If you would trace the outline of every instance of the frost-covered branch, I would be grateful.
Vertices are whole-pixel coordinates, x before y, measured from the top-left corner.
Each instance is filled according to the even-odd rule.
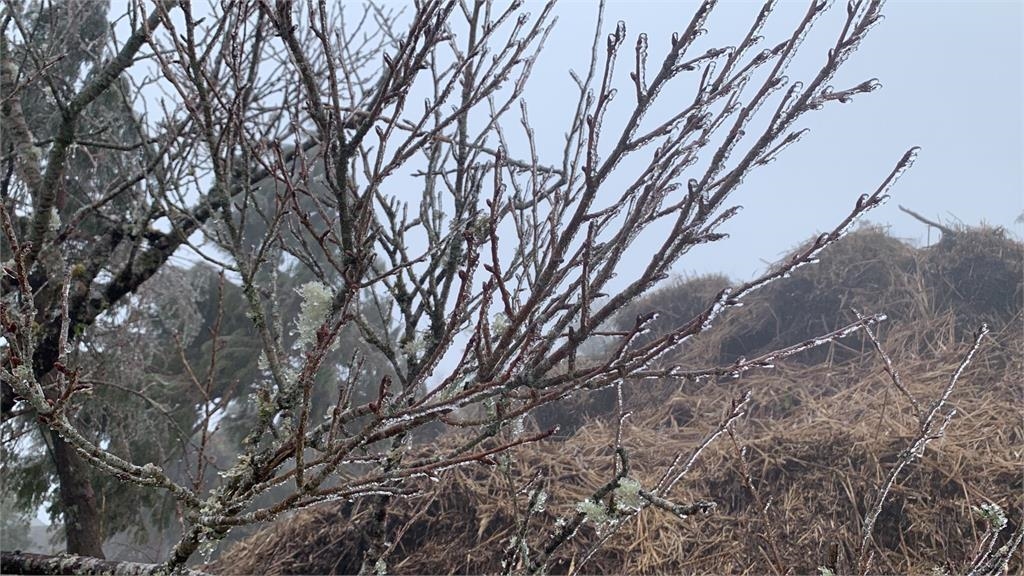
[[[951,395],[964,371],[974,358],[990,329],[983,324],[975,334],[974,342],[951,375],[943,392],[934,400],[926,411],[919,412],[919,430],[908,446],[900,454],[880,486],[864,516],[861,528],[861,539],[857,563],[859,573],[866,574],[871,570],[871,562],[873,555],[870,546],[875,524],[884,503],[900,474],[905,467],[922,456],[926,447],[931,441],[942,438],[956,413],[954,408],[943,413]],[[903,387],[896,370],[886,370],[895,387],[902,391]],[[881,352],[882,348],[873,334],[868,332],[877,350]]]
[[[165,1],[145,15],[142,1],[127,8],[132,32],[125,43],[103,42],[110,27],[98,26],[90,62],[59,77],[51,64],[65,57],[28,46],[30,12],[17,14],[18,34],[5,32],[3,115],[14,146],[4,152],[11,184],[3,189],[4,297],[2,302],[4,414],[17,404],[74,447],[79,457],[109,476],[173,494],[183,531],[165,566],[176,570],[238,526],[334,499],[368,499],[374,512],[361,562],[365,572],[387,564],[390,508],[415,492],[414,478],[434,478],[455,467],[494,462],[519,446],[545,441],[554,431],[524,432],[523,421],[531,412],[582,390],[644,384],[645,379],[739,374],[866,328],[882,319],[868,316],[829,334],[726,367],[685,371],[655,366],[658,360],[700,334],[747,294],[809,263],[887,196],[888,190],[915,158],[911,149],[876,192],[862,196],[849,215],[816,241],[759,278],[720,293],[701,314],[651,343],[637,344],[654,318],[640,318],[603,353],[586,352],[607,334],[601,326],[663,279],[692,247],[725,239],[722,226],[740,210],[732,199],[745,177],[807,137],[799,123],[820,108],[878,88],[872,79],[835,91],[829,83],[879,18],[880,2],[862,1],[849,10],[822,67],[806,86],[785,76],[787,65],[828,6],[815,1],[792,31],[758,51],[774,3],[762,8],[739,43],[693,51],[717,3],[704,1],[662,54],[653,54],[643,33],[633,42],[624,22],[606,37],[601,7],[587,73],[573,74],[575,109],[564,125],[564,145],[546,150],[544,128],[530,123],[529,79],[556,21],[553,2],[526,13],[519,2],[424,0],[404,17],[374,6],[353,19],[354,7],[323,2],[249,0],[210,6]],[[585,521],[609,515],[621,520],[649,506],[681,516],[710,508],[711,502],[675,503],[669,495],[705,449],[742,413],[746,398],[734,404],[722,424],[686,458],[682,453],[649,490],[631,479],[621,436],[626,412],[619,397],[614,474],[529,558],[529,520],[542,503],[540,482],[534,485],[505,569],[537,572]],[[97,431],[85,414],[95,401],[84,385],[97,358],[113,358],[128,375],[108,392],[126,388],[194,438],[179,441],[188,464],[175,470],[176,450],[140,466],[114,425]],[[62,96],[64,84],[83,88],[58,102],[57,126],[35,122],[24,94]],[[166,285],[184,261],[196,279],[212,266],[216,280],[168,299]],[[410,446],[444,430],[465,435],[429,457],[411,456]],[[699,87],[684,99],[676,93],[689,75]],[[151,87],[166,95],[158,103],[141,96]],[[617,96],[624,81],[631,96]]]
[[[167,573],[165,565],[106,560],[85,556],[67,555],[53,556],[16,551],[5,551],[0,554],[0,571],[6,574],[20,574],[57,575],[68,574],[93,575],[116,574],[124,576],[159,576]],[[182,569],[175,573],[184,576],[207,576],[206,572],[188,569]]]

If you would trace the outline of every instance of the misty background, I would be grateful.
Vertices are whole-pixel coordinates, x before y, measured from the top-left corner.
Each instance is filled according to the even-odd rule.
[[[1018,218],[1024,211],[1022,86],[1024,82],[1024,3],[1012,1],[966,2],[899,0],[886,4],[884,21],[876,27],[832,84],[839,90],[871,78],[879,79],[882,89],[855,98],[851,103],[827,106],[801,123],[811,131],[773,163],[755,170],[731,199],[745,208],[722,228],[731,238],[695,249],[675,266],[678,273],[725,273],[737,281],[750,278],[808,238],[830,228],[850,212],[859,194],[873,192],[908,147],[921,146],[917,162],[894,187],[890,202],[867,215],[870,222],[889,226],[892,235],[925,244],[937,241],[941,235],[898,209],[900,204],[938,222],[1002,226],[1020,237],[1024,229]],[[536,67],[526,96],[538,141],[562,146],[561,133],[575,86],[565,70],[586,71],[597,3],[580,0],[560,3],[556,10],[559,20]],[[667,47],[673,31],[684,30],[697,3],[664,0],[636,2],[614,1],[607,4],[603,30],[612,31],[617,20],[626,21],[628,37],[618,69],[619,102],[610,109],[606,126],[614,126],[614,114],[628,108],[632,46],[641,31],[649,36],[650,69]],[[837,2],[814,27],[787,73],[792,78],[806,82],[817,72],[845,15],[845,2]],[[761,7],[761,2],[729,1],[720,3],[706,25],[708,44],[738,44]],[[780,2],[766,26],[762,48],[780,40],[804,15],[808,2],[789,0]]]

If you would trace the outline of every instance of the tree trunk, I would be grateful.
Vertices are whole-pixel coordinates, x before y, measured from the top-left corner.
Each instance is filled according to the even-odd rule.
[[[66,551],[70,554],[105,558],[102,548],[101,520],[90,478],[90,469],[73,448],[57,435],[51,433],[52,445],[52,456],[60,484],[60,497],[63,511],[66,537]]]

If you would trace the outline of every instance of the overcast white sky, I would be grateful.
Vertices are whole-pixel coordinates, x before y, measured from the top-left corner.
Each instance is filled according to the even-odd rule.
[[[1024,212],[1024,156],[1022,107],[1024,2],[1017,0],[986,1],[890,0],[883,11],[886,16],[833,82],[838,90],[877,77],[883,88],[808,116],[802,124],[812,131],[774,163],[755,172],[731,199],[745,209],[723,228],[732,238],[694,250],[676,265],[678,273],[725,272],[737,280],[747,279],[807,238],[832,227],[848,213],[859,194],[873,191],[908,147],[922,147],[916,164],[898,183],[888,204],[870,214],[869,221],[889,225],[894,235],[926,243],[928,228],[897,209],[899,203],[936,220],[1001,225],[1024,237],[1024,228],[1014,220]],[[555,10],[559,20],[536,67],[526,95],[543,163],[558,163],[577,93],[567,70],[586,71],[596,16],[596,0],[562,0]],[[691,0],[609,0],[605,17],[605,33],[612,31],[617,20],[626,21],[628,36],[618,71],[618,88],[630,90],[631,49],[639,32],[649,34],[651,68],[658,64],[673,32],[684,30],[697,4]],[[710,33],[691,52],[697,54],[711,46],[734,45],[740,42],[761,5],[761,1],[722,0],[706,26]],[[807,81],[817,72],[845,17],[845,0],[838,0],[814,29],[787,73],[792,79]],[[787,38],[810,4],[804,0],[782,0],[765,30],[761,49]],[[606,117],[606,127],[629,112],[629,99],[620,97]],[[122,13],[124,0],[112,0],[111,16]],[[527,0],[527,10],[540,13],[542,2]],[[388,0],[386,6],[412,8],[405,0]]]
[[[869,221],[887,224],[896,236],[925,242],[928,228],[897,209],[899,203],[936,220],[1000,225],[1021,234],[1021,224],[1014,221],[1024,210],[1022,91],[1022,31],[1024,27],[1024,3],[1018,1],[958,2],[897,0],[885,5],[885,20],[874,30],[834,83],[839,90],[876,76],[883,89],[855,98],[852,103],[826,107],[803,124],[812,131],[780,159],[751,176],[732,200],[745,208],[725,229],[732,238],[691,253],[676,266],[679,273],[723,271],[736,279],[746,279],[812,234],[829,229],[848,213],[859,194],[873,191],[905,151],[915,145],[923,147],[915,165],[894,188],[892,201],[869,215]],[[559,4],[559,22],[534,73],[534,91],[526,93],[538,135],[546,131],[558,146],[566,117],[555,95],[571,95],[574,87],[565,69],[584,70],[595,19],[595,3],[579,0]],[[657,62],[673,32],[685,29],[696,2],[647,0],[638,2],[612,1],[606,10],[605,29],[611,32],[617,20],[625,20],[629,36],[623,49],[633,47],[637,33],[646,32],[650,39],[650,62]],[[845,2],[838,1],[803,45],[803,54],[787,72],[791,78],[806,81],[813,77],[845,16]],[[762,3],[724,0],[708,22],[708,46],[739,43]],[[765,32],[765,46],[781,40],[803,15],[808,2],[789,0],[781,2]],[[620,88],[628,87],[629,53],[619,68]]]

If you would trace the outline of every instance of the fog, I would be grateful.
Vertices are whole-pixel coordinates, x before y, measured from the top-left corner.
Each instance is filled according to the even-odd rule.
[[[875,28],[833,83],[838,91],[875,77],[883,88],[844,104],[832,103],[801,124],[811,131],[776,161],[757,170],[731,199],[745,208],[723,228],[732,238],[694,251],[675,266],[678,273],[724,272],[736,279],[747,279],[802,241],[832,227],[847,214],[860,194],[874,191],[908,147],[921,146],[917,162],[893,189],[891,201],[868,216],[869,221],[891,227],[892,234],[925,244],[941,235],[898,209],[899,204],[940,222],[1001,225],[1021,236],[1022,224],[1015,221],[1024,211],[1022,90],[1024,7],[1020,2],[898,2],[886,4],[884,21]],[[565,70],[585,71],[596,15],[594,3],[578,1],[558,5],[559,21],[534,72],[533,83],[526,96],[539,141],[552,143],[552,154],[562,145],[566,113],[575,87]],[[628,37],[618,69],[620,95],[604,124],[614,126],[615,112],[628,111],[632,46],[641,31],[649,36],[649,69],[656,68],[673,32],[685,29],[695,4],[669,1],[627,2],[609,2],[604,23],[605,34],[620,20],[626,21]],[[815,25],[787,74],[806,83],[817,72],[845,16],[845,2],[837,2]],[[694,46],[695,55],[711,45],[738,44],[761,7],[757,2],[723,2],[710,17],[703,45]],[[765,30],[762,48],[780,41],[805,14],[807,2],[781,2]],[[692,91],[683,90],[679,94],[692,99]]]

